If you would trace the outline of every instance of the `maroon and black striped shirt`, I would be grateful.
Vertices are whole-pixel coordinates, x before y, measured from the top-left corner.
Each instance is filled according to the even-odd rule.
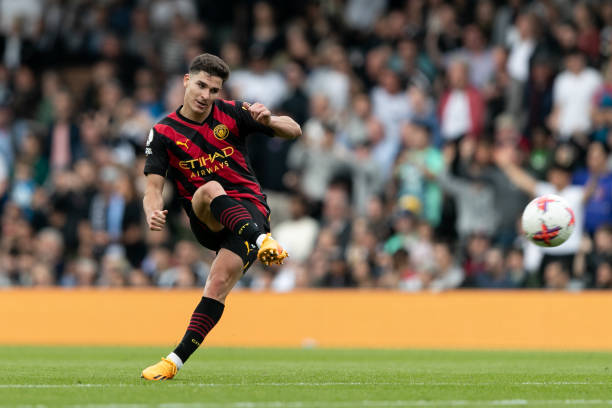
[[[163,118],[152,128],[146,143],[145,152],[146,159],[144,173],[160,175],[172,180],[185,206],[189,203],[198,187],[209,181],[218,181],[230,197],[241,200],[250,200],[267,217],[270,211],[260,185],[253,172],[247,152],[246,141],[247,136],[253,133],[262,133],[272,136],[273,130],[255,121],[247,111],[242,108],[242,101],[216,100],[208,117],[200,124],[179,114],[180,108]]]

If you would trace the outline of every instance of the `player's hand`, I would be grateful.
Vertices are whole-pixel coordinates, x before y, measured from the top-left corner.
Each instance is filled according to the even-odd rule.
[[[243,103],[243,108],[246,108],[254,120],[266,126],[269,126],[271,119],[271,113],[269,109],[264,105],[260,103],[255,103],[249,106],[247,103]]]
[[[164,228],[166,221],[166,216],[169,210],[154,210],[149,216],[147,220],[150,230],[156,231],[160,231]]]

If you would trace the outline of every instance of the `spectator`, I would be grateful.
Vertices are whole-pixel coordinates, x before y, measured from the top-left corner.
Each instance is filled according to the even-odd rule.
[[[609,262],[603,262],[598,265],[596,274],[595,289],[612,289],[612,264]]]
[[[355,285],[353,278],[349,270],[346,262],[343,256],[339,253],[333,253],[327,260],[328,266],[323,277],[319,283],[320,287],[327,288],[342,288],[351,287]]]
[[[103,256],[101,264],[100,276],[97,284],[101,286],[112,287],[121,287],[126,286],[128,277],[130,273],[130,269],[129,264],[121,252],[113,249]]]
[[[487,47],[487,42],[480,28],[476,25],[470,25],[464,28],[463,39],[464,46],[457,51],[449,54],[449,61],[458,60],[464,60],[469,68],[469,81],[471,85],[478,89],[482,89],[492,76],[494,71],[494,59],[492,50]]]
[[[125,204],[124,197],[114,188],[120,175],[117,169],[111,166],[108,166],[102,169],[100,191],[93,199],[91,206],[91,211],[90,218],[92,222],[92,226],[97,236],[96,241],[102,245],[106,245],[111,242],[117,242],[121,236],[122,230],[123,217],[125,209]]]
[[[414,200],[418,214],[428,221],[435,228],[440,222],[442,203],[442,192],[436,181],[436,177],[444,168],[444,160],[441,152],[430,144],[431,138],[429,130],[426,124],[415,121],[402,125],[402,138],[405,149],[401,154],[396,165],[395,171],[398,184],[398,195],[399,201]]]
[[[479,276],[485,273],[487,269],[486,256],[491,246],[491,241],[489,237],[483,234],[475,233],[468,238],[465,250],[465,255],[463,264],[463,268],[465,275],[465,280],[462,286],[471,287],[475,286]]]
[[[64,170],[70,167],[82,154],[82,149],[79,139],[79,130],[73,120],[73,105],[72,98],[68,91],[63,90],[56,93],[53,100],[54,122],[51,127],[47,141],[46,151],[49,159],[50,168],[54,171]]]
[[[528,201],[526,194],[513,184],[503,172],[491,162],[494,150],[489,141],[483,139],[476,142],[471,139],[464,139],[459,145],[459,166],[458,171],[460,175],[468,179],[482,179],[493,189],[495,207],[498,219],[498,223],[495,237],[496,244],[506,249],[513,243],[516,236],[516,222]],[[510,115],[499,115],[496,122],[496,142],[503,145],[517,146],[520,138],[514,125],[514,121]]]
[[[575,257],[573,266],[574,270],[574,275],[583,282],[587,287],[595,287],[597,280],[597,271],[600,264],[612,261],[612,226],[609,224],[605,224],[598,227],[592,239],[587,236],[583,237],[578,251]]]
[[[308,203],[305,197],[298,195],[293,195],[290,200],[290,219],[281,223],[274,228],[274,235],[276,238],[291,255],[292,260],[299,263],[305,262],[313,249],[318,231],[319,227],[316,220],[308,215]]]
[[[527,277],[526,272],[524,266],[524,258],[523,253],[520,249],[516,248],[511,248],[507,253],[505,259],[505,263],[506,275],[511,282],[512,287],[520,288],[527,284]]]
[[[306,89],[311,96],[317,93],[323,93],[329,100],[331,109],[337,113],[342,113],[349,105],[349,97],[350,85],[349,72],[347,72],[347,57],[344,49],[337,44],[333,43],[321,43],[322,47],[319,53],[322,64],[313,69],[309,75],[306,82]]]
[[[575,229],[573,233],[563,246],[547,248],[542,248],[534,255],[543,254],[544,258],[541,264],[542,271],[549,262],[557,261],[562,262],[567,270],[571,270],[573,262],[573,256],[578,250],[584,229],[584,203],[588,201],[592,194],[597,180],[591,179],[586,187],[571,186],[571,169],[566,165],[556,162],[548,171],[547,182],[539,182],[534,179],[514,162],[512,149],[507,149],[496,152],[496,160],[498,165],[511,181],[531,197],[535,197],[550,194],[556,194],[566,199],[575,214]]]
[[[182,287],[203,286],[208,276],[210,270],[210,266],[203,262],[197,246],[193,241],[179,241],[176,246],[174,252],[175,265],[161,272],[157,282],[159,286],[166,287]]]
[[[570,275],[568,271],[563,263],[558,261],[554,261],[547,264],[544,269],[544,284],[545,288],[553,290],[566,290],[570,288]]]
[[[515,287],[514,283],[508,275],[504,264],[503,251],[499,248],[492,248],[487,251],[485,258],[485,272],[477,275],[475,283],[477,287],[495,289],[511,288]]]
[[[447,171],[441,173],[437,178],[439,184],[446,193],[452,196],[455,200],[457,213],[456,224],[456,228],[461,240],[465,240],[469,236],[474,233],[482,233],[490,235],[496,232],[499,221],[499,217],[495,205],[495,192],[493,187],[487,179],[483,176],[469,179],[452,175]],[[478,200],[473,199],[478,196]]]
[[[352,107],[345,117],[345,119],[341,125],[341,134],[345,145],[350,148],[355,148],[366,143],[368,136],[367,122],[371,115],[371,103],[369,97],[365,94],[361,93],[352,98]]]
[[[13,118],[13,113],[11,108],[7,101],[0,101],[0,161],[4,163],[8,167],[6,168],[13,166],[14,156],[13,125],[14,127]]]
[[[344,147],[337,141],[335,127],[325,124],[323,134],[320,145],[307,139],[298,141],[290,148],[288,159],[288,166],[295,172],[302,175],[300,185],[296,186],[309,200],[322,201],[325,195],[327,186],[339,175],[348,171],[349,159],[348,153]]]
[[[406,98],[405,91],[401,85],[399,75],[391,69],[383,69],[378,78],[378,85],[373,88],[371,93],[372,107],[373,114],[377,119],[386,124],[385,129],[385,141],[393,145],[394,153],[396,153],[399,146],[400,128],[400,124],[402,120],[410,116],[411,112],[408,98]]]
[[[285,73],[288,89],[287,95],[284,100],[280,103],[279,110],[285,112],[295,120],[298,124],[303,125],[306,121],[308,117],[308,96],[303,88],[304,78],[304,73],[302,67],[298,64],[294,62],[289,62],[285,68]]]
[[[587,168],[574,173],[573,178],[573,184],[585,186],[591,178],[597,181],[593,193],[584,206],[585,226],[585,231],[592,235],[600,225],[612,223],[612,173],[608,167],[608,153],[604,144],[596,141],[589,145],[587,153]]]
[[[46,264],[50,266],[53,273],[54,281],[61,277],[63,273],[65,265],[64,252],[64,243],[62,235],[58,230],[51,228],[45,228],[38,233],[36,237],[35,252],[35,257],[38,261]]]
[[[558,75],[554,82],[553,94],[554,108],[549,120],[549,127],[557,132],[561,141],[566,141],[573,137],[579,139],[591,130],[591,120],[590,109],[593,97],[601,85],[601,76],[596,70],[587,66],[585,56],[581,51],[575,49],[568,51],[565,57],[565,70]]]
[[[600,35],[591,6],[585,2],[578,2],[573,9],[573,17],[578,31],[577,38],[577,47],[593,62],[597,62],[599,58],[600,44]]]
[[[357,30],[368,30],[372,28],[375,22],[383,13],[387,5],[387,0],[377,0],[373,1],[367,0],[349,0],[344,10],[344,20],[350,28]]]
[[[464,272],[455,262],[450,248],[448,244],[443,242],[438,242],[434,244],[434,258],[435,262],[433,268],[430,272],[433,275],[428,287],[435,291],[447,290],[456,288],[460,286],[464,278]]]
[[[419,271],[415,269],[411,261],[410,254],[404,249],[398,249],[392,256],[392,270],[386,274],[390,275],[386,277],[387,285],[392,282],[393,286],[405,291],[410,291],[412,292],[422,290],[427,286],[431,279],[430,275],[424,271]]]
[[[462,61],[457,60],[450,63],[447,74],[449,87],[441,97],[439,105],[439,113],[442,136],[446,142],[455,142],[463,137],[467,135],[478,136],[482,129],[484,122],[484,108],[482,96],[479,91],[469,85],[468,72],[468,66]]]
[[[343,254],[349,242],[351,234],[351,217],[348,194],[344,188],[340,185],[333,185],[327,190],[323,204],[321,228],[330,231],[334,236],[336,241],[341,249],[340,253]],[[340,256],[335,257],[339,258]]]
[[[442,148],[442,137],[440,133],[440,129],[438,119],[436,115],[435,106],[432,99],[428,95],[425,88],[413,84],[408,91],[408,97],[411,108],[410,122],[423,123],[429,130],[431,137],[430,144],[437,148]]]
[[[591,114],[594,130],[594,139],[605,143],[607,139],[609,132],[612,128],[612,61],[608,61],[603,68],[603,82],[594,95],[593,100]]]
[[[534,15],[529,13],[521,13],[516,20],[516,30],[509,35],[507,42],[509,49],[507,64],[508,73],[511,80],[509,88],[510,93],[507,110],[518,120],[523,100],[523,90],[529,76],[530,66],[530,59],[537,45],[536,38],[536,20]]]
[[[52,269],[47,264],[41,263],[35,263],[30,270],[30,285],[34,287],[48,287],[52,286],[55,282],[55,278]]]
[[[533,133],[538,130],[546,127],[546,118],[551,114],[553,107],[554,55],[543,53],[538,53],[532,58],[529,78],[526,83],[525,94],[523,101],[527,103],[528,108],[526,114],[526,133],[533,138]]]
[[[286,97],[288,93],[287,84],[285,79],[282,75],[271,68],[269,60],[270,56],[265,53],[268,52],[257,45],[250,48],[250,64],[248,69],[240,70],[233,72],[225,85],[231,90],[232,96],[236,99],[240,99],[252,102],[259,102],[271,109],[276,109]]]

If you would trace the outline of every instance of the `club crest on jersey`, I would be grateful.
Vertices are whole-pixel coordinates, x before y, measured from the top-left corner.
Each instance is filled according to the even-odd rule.
[[[185,141],[181,141],[177,140],[175,141],[176,145],[181,146],[183,146],[185,150],[187,150],[189,149],[188,144],[188,140],[186,139]]]
[[[226,125],[222,124],[218,124],[220,125],[215,126],[213,130],[214,135],[216,139],[221,140],[223,140],[228,137],[229,133],[229,130]]]

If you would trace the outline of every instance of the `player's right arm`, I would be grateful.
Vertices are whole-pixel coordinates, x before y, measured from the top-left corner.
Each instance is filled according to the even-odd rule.
[[[143,201],[143,207],[146,215],[146,219],[150,229],[154,231],[161,231],[165,225],[168,211],[163,209],[163,197],[162,195],[165,178],[157,174],[149,174],[145,177],[147,179]]]
[[[161,231],[165,225],[166,221],[166,216],[168,211],[163,209],[164,202],[162,196],[166,172],[169,164],[168,154],[166,149],[164,136],[151,129],[146,143],[145,154],[146,159],[145,163],[144,172],[146,176],[146,183],[143,201],[143,206],[149,228],[154,231]]]

